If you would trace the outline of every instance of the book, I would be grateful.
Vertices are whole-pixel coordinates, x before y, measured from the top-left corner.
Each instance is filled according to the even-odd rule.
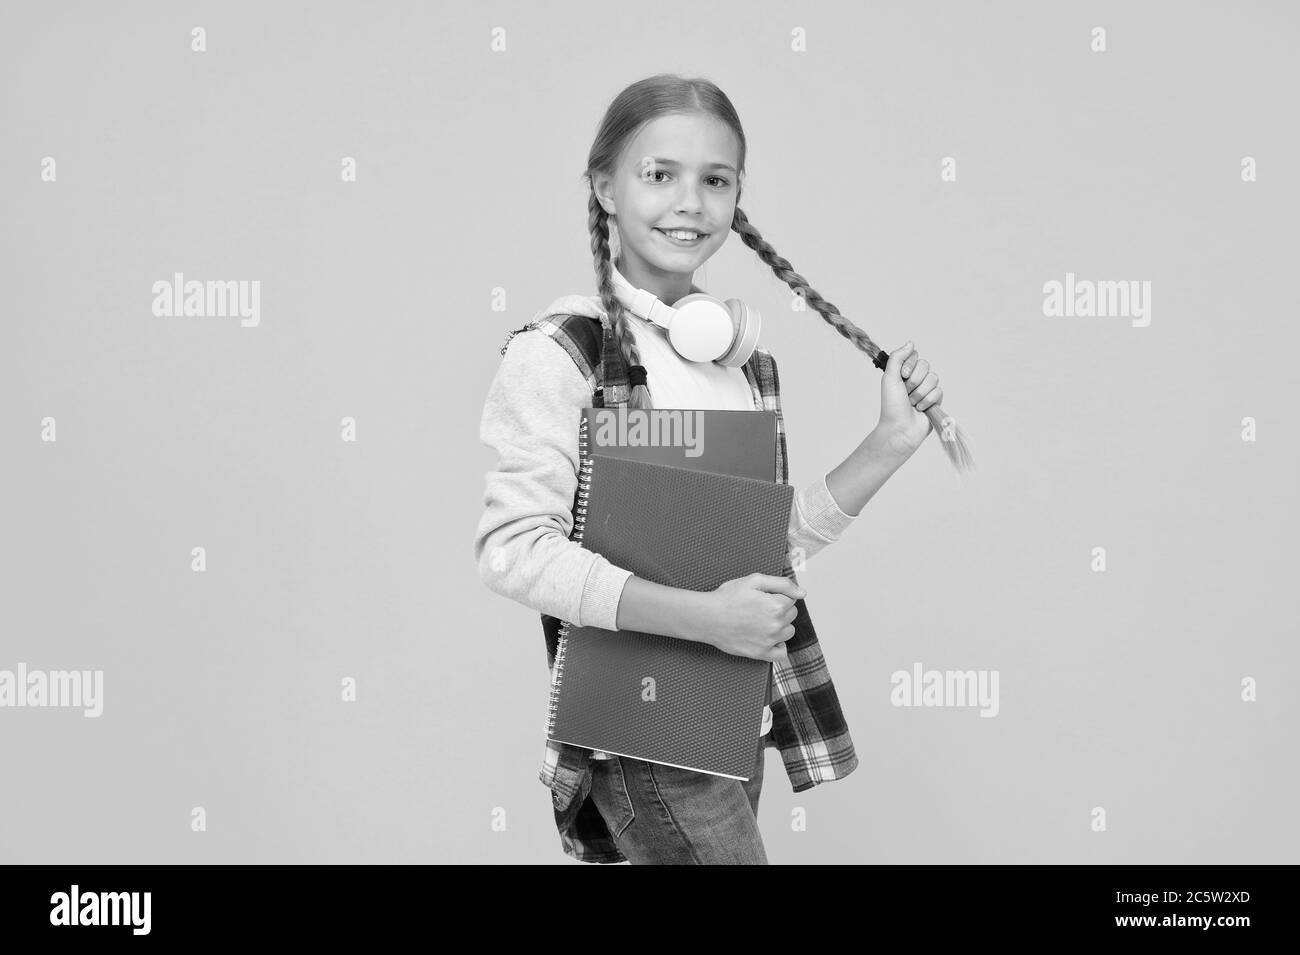
[[[637,443],[634,416],[663,415],[675,409],[618,410],[585,408],[579,426],[580,476],[573,538],[613,563],[657,584],[709,592],[726,581],[755,572],[782,576],[793,488],[775,481],[775,416],[772,412],[697,409],[708,439],[695,446]],[[612,631],[562,622],[548,708],[547,733],[555,741],[745,781],[752,771],[771,675],[771,663],[727,653],[707,643],[627,630]],[[610,444],[611,414],[626,414],[628,429]],[[747,472],[740,474],[712,471],[710,467]],[[602,427],[605,441],[594,441]]]
[[[777,478],[776,449],[778,430],[776,414],[768,411],[708,409],[639,409],[586,407],[580,415],[580,436],[586,427],[589,450],[607,455],[738,476],[761,478],[775,482]],[[769,679],[764,701],[765,708],[771,704],[772,685]]]
[[[776,457],[777,425],[775,412],[750,410],[688,409],[640,409],[587,407],[582,410],[578,435],[586,434],[589,453],[745,477],[776,481]]]

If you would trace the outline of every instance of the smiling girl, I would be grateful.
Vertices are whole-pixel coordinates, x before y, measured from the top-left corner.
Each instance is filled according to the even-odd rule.
[[[767,863],[757,818],[766,747],[777,748],[794,792],[848,775],[859,763],[793,565],[838,539],[884,482],[913,455],[930,432],[942,395],[937,376],[909,343],[888,355],[820,296],[759,234],[740,207],[747,144],[738,116],[726,95],[708,80],[661,74],[632,84],[614,99],[603,118],[587,161],[588,211],[597,295],[562,297],[509,337],[484,406],[480,438],[500,455],[497,468],[486,475],[484,510],[473,544],[481,578],[488,587],[541,613],[553,671],[559,621],[611,630],[625,629],[707,642],[726,652],[772,662],[771,697],[750,778],[745,782],[549,741],[540,779],[550,788],[562,849],[580,861],[651,863]],[[616,293],[615,276],[669,305],[700,291],[692,276],[733,233],[830,324],[883,368],[879,422],[841,463],[794,494],[784,576],[748,575],[704,593],[668,587],[639,578],[572,540],[579,478],[578,419],[585,406],[661,407],[775,411],[778,427],[778,480],[789,483],[779,382],[772,353],[757,347],[741,362],[686,360],[659,326],[630,311]]]

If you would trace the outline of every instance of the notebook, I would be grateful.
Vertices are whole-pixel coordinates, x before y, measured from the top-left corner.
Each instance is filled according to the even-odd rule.
[[[636,419],[677,409],[587,409],[583,413],[579,431],[581,468],[574,538],[615,564],[656,583],[709,592],[725,581],[754,572],[780,576],[783,572],[793,488],[775,482],[775,416],[772,412],[696,410],[705,437],[694,446],[638,444]],[[706,643],[626,630],[614,631],[562,624],[546,725],[548,736],[555,741],[746,781],[753,769],[763,706],[768,697],[771,663],[726,653]],[[608,417],[623,412],[628,426],[614,444],[595,442],[617,432]],[[677,459],[677,464],[653,463],[638,456]],[[708,467],[746,471],[757,476],[720,473]]]
[[[579,424],[580,441],[586,433],[588,451],[604,455],[711,472],[776,481],[776,457],[777,425],[775,412],[753,410],[588,408],[583,409]]]
[[[778,431],[776,413],[767,411],[707,409],[630,409],[584,407],[580,420],[580,437],[586,429],[589,450],[611,456],[773,481],[777,480],[776,449]],[[770,706],[772,686],[769,679],[763,706]]]

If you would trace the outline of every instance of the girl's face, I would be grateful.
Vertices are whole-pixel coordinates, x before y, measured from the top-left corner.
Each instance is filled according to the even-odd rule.
[[[689,293],[694,272],[726,242],[733,219],[737,196],[739,143],[729,127],[712,116],[694,113],[662,116],[646,124],[624,150],[615,176],[597,175],[593,181],[598,198],[619,232],[620,254],[618,269],[633,286],[647,290],[669,305]],[[677,241],[666,232],[683,229],[704,234],[690,243]]]

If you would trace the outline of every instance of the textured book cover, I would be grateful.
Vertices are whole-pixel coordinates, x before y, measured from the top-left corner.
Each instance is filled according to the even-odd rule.
[[[647,633],[566,626],[562,629],[553,680],[548,726],[549,737],[566,743],[743,780],[752,769],[772,664],[726,653],[708,644]],[[575,538],[616,565],[657,584],[709,592],[725,581],[754,572],[782,575],[793,489],[776,481],[630,459],[595,450],[587,432],[595,421],[585,413],[580,434],[583,460]],[[763,427],[740,455],[765,474],[774,474],[775,431],[768,445]]]

